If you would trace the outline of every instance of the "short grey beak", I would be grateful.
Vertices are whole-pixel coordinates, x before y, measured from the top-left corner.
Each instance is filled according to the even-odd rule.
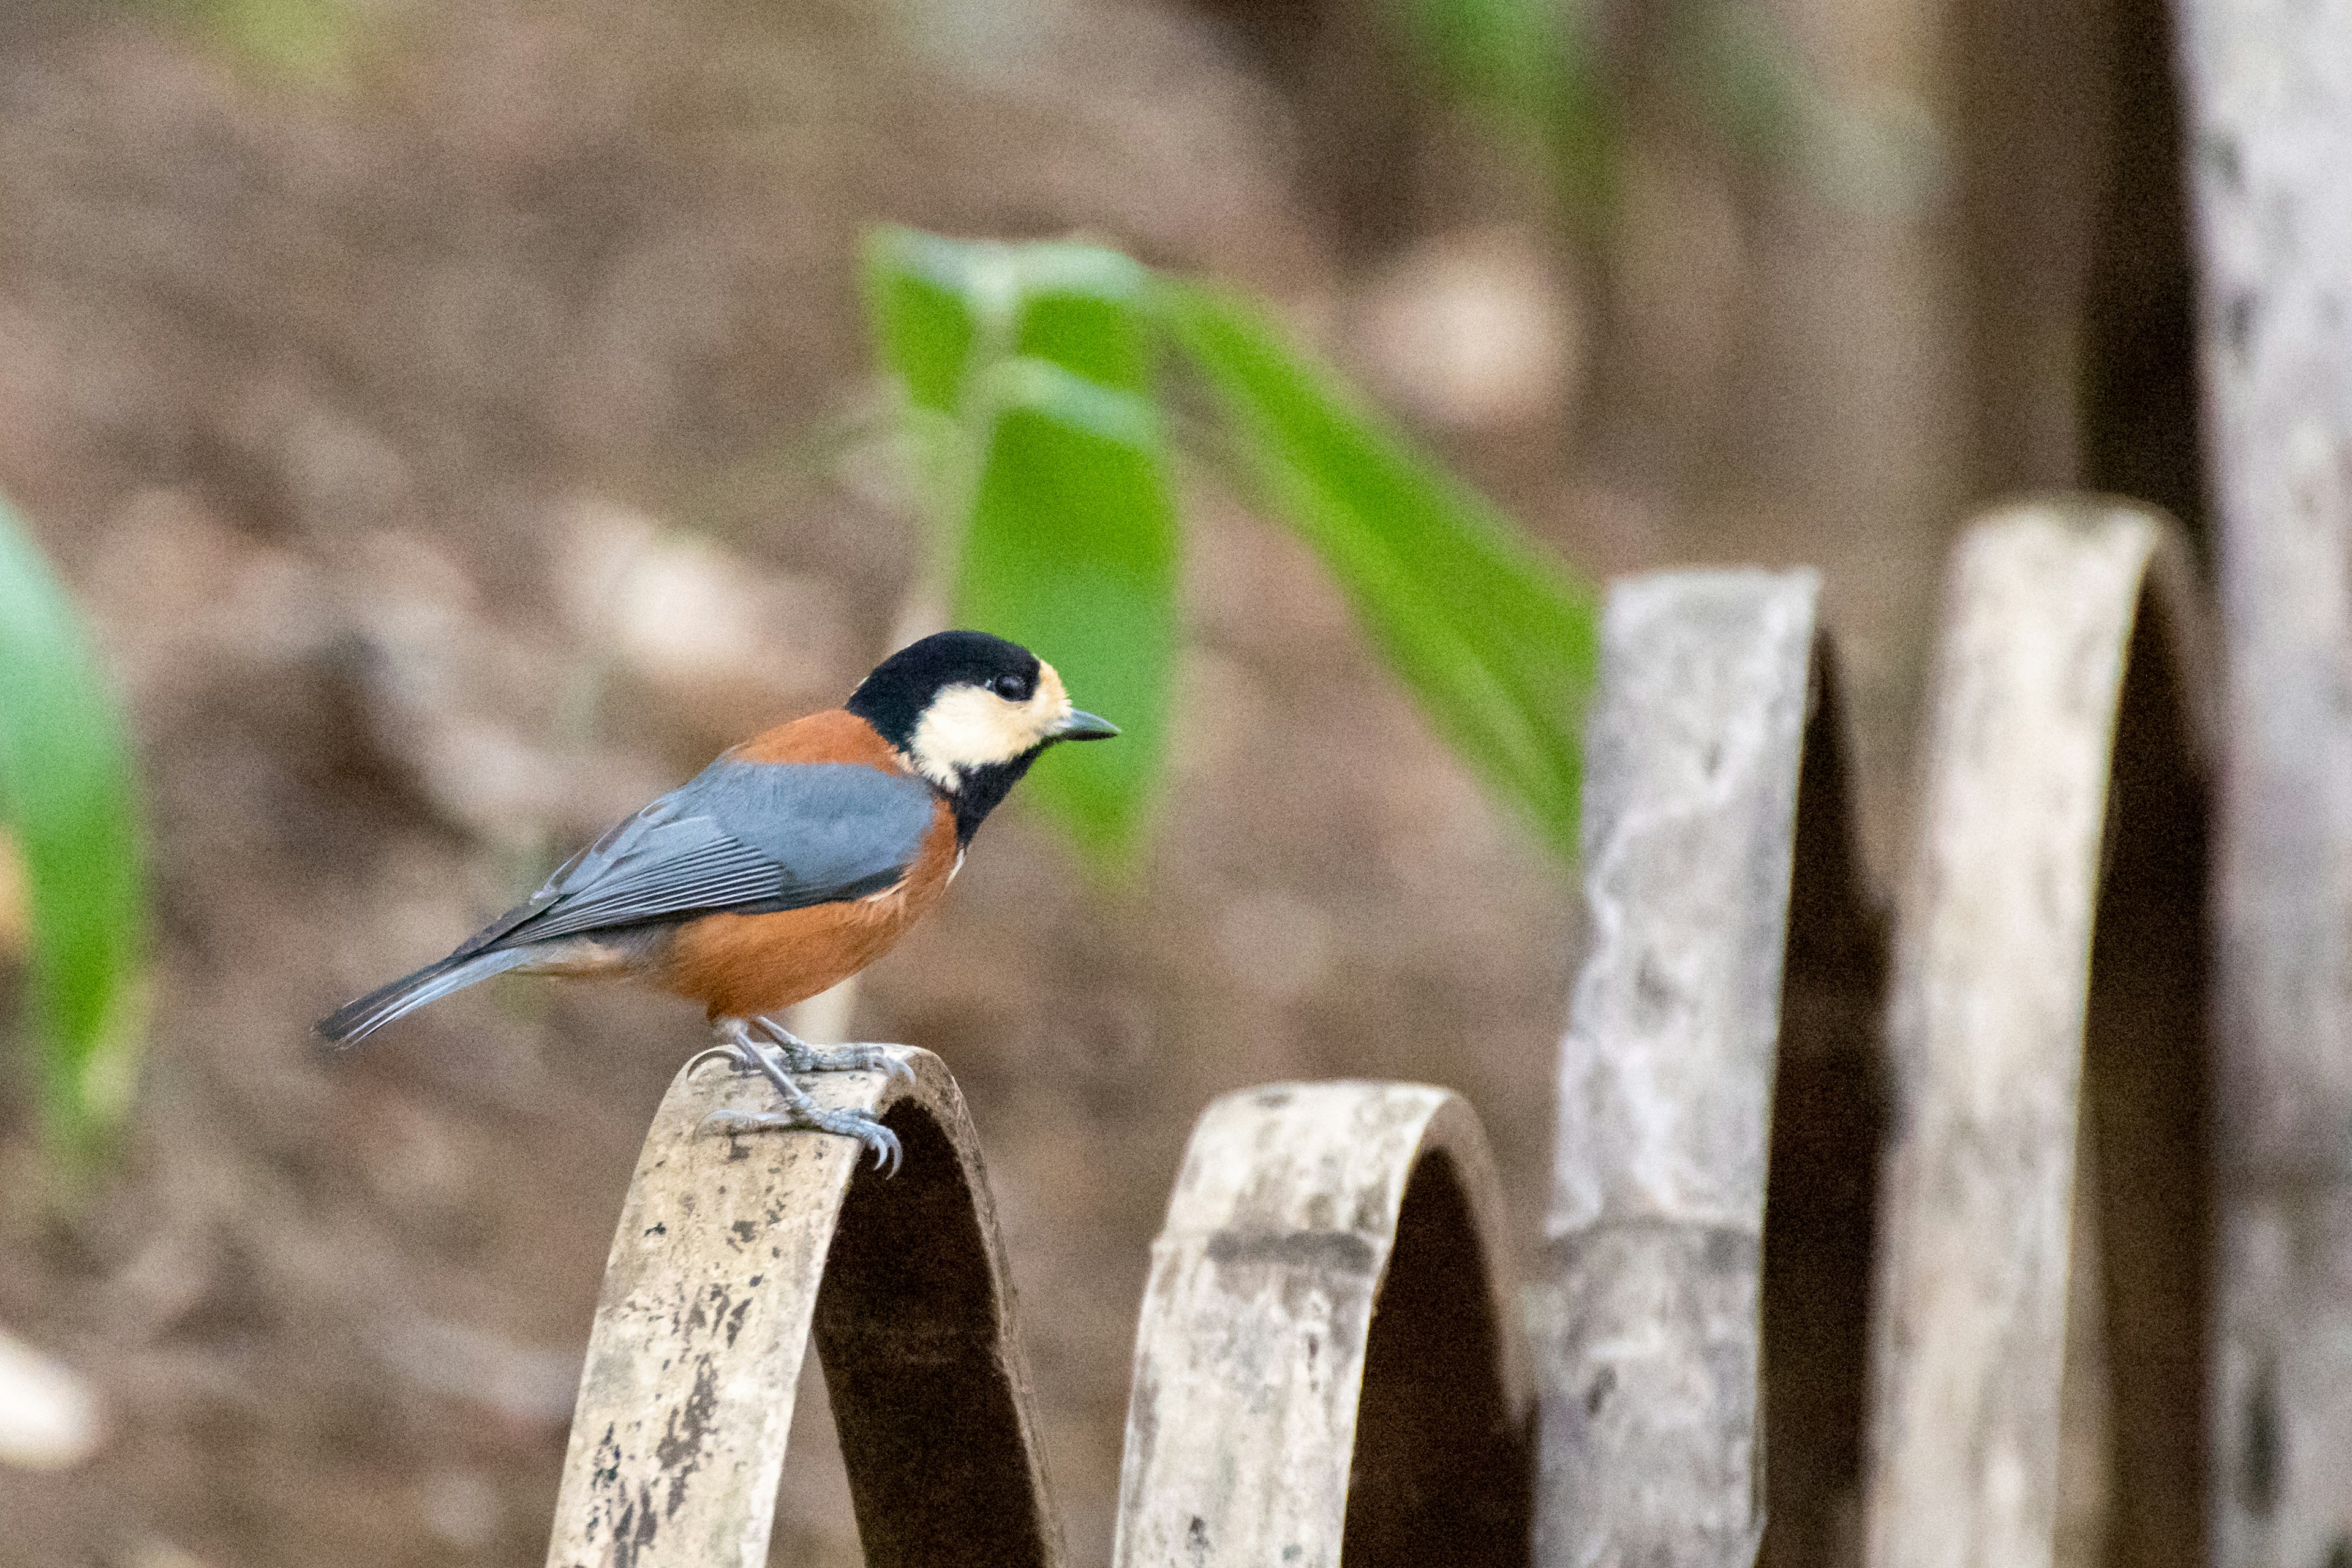
[[[1081,741],[1116,737],[1121,732],[1118,727],[1106,720],[1088,712],[1073,710],[1055,729],[1052,738],[1056,741]]]

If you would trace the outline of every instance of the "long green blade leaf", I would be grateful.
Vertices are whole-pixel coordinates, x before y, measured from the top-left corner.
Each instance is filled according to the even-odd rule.
[[[1027,788],[1034,802],[1058,818],[1094,864],[1108,872],[1128,864],[1139,840],[1164,752],[1166,719],[1176,647],[1177,530],[1157,421],[1150,405],[1131,394],[1112,392],[1038,360],[1011,361],[970,526],[956,599],[966,621],[1023,642],[1057,667],[1077,704],[1110,719],[1124,730],[1118,740],[1062,747],[1039,763]]]
[[[988,312],[978,304],[976,282],[964,247],[929,235],[898,228],[882,228],[870,233],[866,245],[865,288],[870,326],[881,361],[916,406],[953,416]]]
[[[1264,500],[1316,549],[1349,595],[1361,621],[1435,723],[1499,793],[1521,809],[1560,853],[1572,858],[1576,843],[1582,710],[1592,679],[1598,636],[1597,596],[1550,563],[1488,504],[1430,464],[1349,395],[1337,376],[1297,353],[1255,310],[1224,294],[1193,284],[1170,283],[1163,291],[1166,316],[1234,431],[1236,458]]]
[[[71,605],[17,518],[0,503],[0,814],[24,863],[30,917],[30,964],[47,1131],[61,1152],[86,1152],[126,1109],[143,1029],[144,895],[142,838],[130,752],[116,705]]]
[[[1160,763],[1175,653],[1178,556],[1174,504],[1160,425],[1149,400],[1154,361],[1153,278],[1118,252],[1076,244],[1003,245],[882,229],[866,245],[866,289],[883,367],[901,386],[934,526],[939,574],[952,585],[957,621],[1021,641],[1060,668],[1076,701],[1123,726],[1116,741],[1066,748],[1042,761],[1025,795],[1064,826],[1099,872],[1116,872],[1132,858]]]

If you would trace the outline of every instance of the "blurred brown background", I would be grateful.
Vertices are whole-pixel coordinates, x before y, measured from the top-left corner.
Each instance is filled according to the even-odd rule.
[[[1592,576],[1702,560],[1818,563],[1847,664],[1869,850],[1882,877],[1902,838],[1906,761],[1945,542],[1982,498],[2080,479],[2190,505],[2185,294],[2160,12],[2004,0],[1771,0],[1750,9],[1813,94],[1803,136],[1765,154],[1727,134],[1674,59],[1672,5],[1612,0],[1593,11],[1627,112],[1620,210],[1583,242],[1524,170],[1425,89],[1374,0],[264,0],[149,5],[13,0],[0,28],[0,474],[99,628],[135,715],[156,834],[159,1019],[128,1161],[79,1219],[12,1196],[0,1237],[0,1321],[94,1381],[112,1435],[95,1462],[63,1476],[0,1470],[0,1562],[143,1567],[537,1562],[598,1276],[639,1136],[700,1026],[686,1008],[612,991],[495,987],[429,1011],[332,1071],[310,1056],[308,1024],[345,996],[443,952],[565,849],[770,718],[836,702],[886,646],[915,567],[916,525],[878,443],[853,273],[860,231],[884,218],[963,235],[1084,235],[1256,289],[1565,558]],[[1218,1091],[1282,1077],[1400,1076],[1458,1088],[1486,1121],[1532,1257],[1549,1165],[1551,1054],[1577,953],[1570,878],[1484,799],[1382,675],[1307,553],[1202,481],[1189,488],[1188,638],[1172,774],[1147,870],[1128,894],[1090,892],[1061,844],[1015,808],[989,827],[945,912],[871,975],[856,1033],[939,1050],[962,1079],[989,1154],[1076,1562],[1107,1556],[1131,1335],[1148,1251],[1192,1115]],[[778,1562],[854,1563],[856,1539],[820,1400],[804,1399],[776,1537]],[[0,1032],[0,1189],[35,1194],[29,1077]]]

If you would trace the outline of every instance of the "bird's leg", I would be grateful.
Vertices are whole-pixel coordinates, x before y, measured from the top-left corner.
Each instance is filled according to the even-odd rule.
[[[753,1039],[743,1019],[719,1019],[713,1028],[721,1042],[703,1055],[719,1054],[767,1078],[784,1100],[784,1109],[772,1111],[716,1110],[705,1119],[702,1126],[722,1136],[765,1131],[812,1130],[851,1138],[873,1153],[877,1166],[893,1174],[904,1157],[898,1137],[870,1113],[852,1110],[828,1110],[820,1107],[792,1079],[775,1057]]]
[[[749,1021],[773,1043],[774,1052],[790,1072],[800,1073],[877,1070],[913,1080],[913,1070],[904,1060],[879,1045],[862,1044],[821,1048],[800,1039],[779,1021],[768,1016],[757,1016]]]

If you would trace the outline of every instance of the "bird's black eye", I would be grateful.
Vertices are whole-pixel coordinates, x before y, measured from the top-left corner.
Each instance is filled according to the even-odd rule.
[[[990,689],[1001,697],[1013,701],[1025,701],[1031,693],[1031,684],[1026,677],[1016,674],[1004,674],[994,678],[990,684]]]

